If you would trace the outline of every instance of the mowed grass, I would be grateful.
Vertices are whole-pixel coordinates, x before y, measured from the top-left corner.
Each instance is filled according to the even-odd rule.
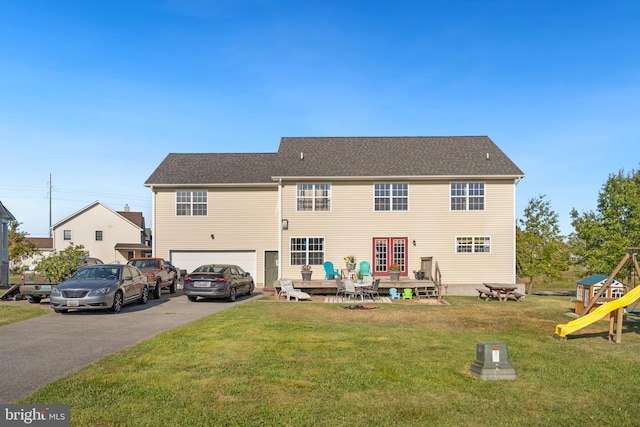
[[[0,305],[0,326],[22,321],[35,317],[46,314],[49,312],[48,308],[44,308],[36,306],[20,306]],[[1,341],[1,334],[0,339]]]
[[[346,304],[301,303],[263,300],[240,305],[162,334],[135,347],[106,358],[29,396],[20,403],[71,404],[71,425],[196,426],[522,426],[574,425],[629,426],[640,424],[640,411],[637,399],[640,394],[640,336],[637,323],[627,322],[621,345],[607,341],[608,322],[602,320],[564,341],[553,338],[555,325],[572,320],[564,314],[573,308],[569,298],[529,296],[520,302],[485,301],[470,297],[448,297],[450,305],[404,304],[380,304],[371,310],[346,310]],[[510,360],[518,374],[518,380],[482,381],[469,374],[478,342],[500,342],[508,344]]]

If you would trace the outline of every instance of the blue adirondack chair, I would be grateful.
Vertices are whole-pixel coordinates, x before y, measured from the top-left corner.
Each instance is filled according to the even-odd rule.
[[[389,296],[391,300],[396,299],[400,299],[401,297],[396,288],[390,288],[389,291]]]
[[[329,261],[325,261],[323,265],[324,266],[325,274],[325,279],[330,280],[340,276],[340,274],[336,268],[335,270],[333,263]]]
[[[365,261],[361,261],[363,262],[360,262],[360,274],[363,276],[372,276],[369,262]]]

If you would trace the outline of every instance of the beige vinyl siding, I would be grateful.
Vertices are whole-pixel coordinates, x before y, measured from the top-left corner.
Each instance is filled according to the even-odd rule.
[[[242,251],[249,250],[256,251],[257,261],[257,273],[253,276],[257,286],[263,286],[264,276],[264,251],[278,251],[278,224],[277,187],[207,188],[207,216],[176,216],[176,188],[154,189],[155,216],[154,221],[154,255],[168,259],[171,251]],[[188,190],[193,188],[181,187],[180,190]]]
[[[126,263],[126,259],[114,249],[117,243],[141,243],[141,229],[118,214],[99,203],[96,203],[62,223],[57,224],[53,231],[55,251],[61,251],[73,244],[78,245],[83,245],[91,257],[96,257],[106,263],[114,262]],[[95,231],[103,231],[103,241],[95,241]],[[64,240],[64,230],[71,230],[71,240]]]
[[[289,229],[283,232],[282,273],[285,278],[300,278],[299,266],[290,266],[289,245],[290,237],[325,237],[325,260],[332,261],[337,268],[344,267],[343,256],[354,255],[357,263],[365,259],[372,264],[372,237],[408,237],[408,274],[420,268],[420,257],[433,257],[433,261],[438,263],[447,284],[475,284],[485,282],[514,282],[514,238],[515,228],[514,205],[514,180],[485,181],[485,211],[450,211],[450,180],[401,181],[380,180],[376,181],[343,181],[333,182],[331,188],[331,212],[297,212],[295,201],[296,182],[287,183],[283,189],[282,205],[283,217],[289,219]],[[408,211],[374,211],[374,182],[408,182]],[[456,254],[456,236],[491,236],[491,254]],[[324,277],[323,266],[313,266],[314,280]],[[417,246],[411,245],[414,239]]]

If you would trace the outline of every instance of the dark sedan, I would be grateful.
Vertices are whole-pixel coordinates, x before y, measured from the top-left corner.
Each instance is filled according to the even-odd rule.
[[[189,301],[196,301],[198,297],[207,298],[226,298],[230,301],[235,301],[238,295],[251,295],[255,287],[253,279],[250,274],[246,272],[237,265],[223,264],[208,264],[199,267],[189,274],[185,275],[184,282],[183,293],[188,296]]]
[[[70,310],[108,310],[114,313],[120,312],[124,304],[135,302],[146,304],[148,300],[149,290],[146,278],[138,268],[129,265],[113,264],[106,264],[81,267],[70,279],[55,286],[52,291],[50,297],[51,306],[57,313],[64,313]]]

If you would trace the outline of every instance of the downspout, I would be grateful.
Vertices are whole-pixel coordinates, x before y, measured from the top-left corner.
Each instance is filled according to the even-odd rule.
[[[282,263],[282,248],[283,250],[282,244],[283,240],[282,219],[282,181],[281,177],[278,181],[278,222],[277,226],[279,231],[278,234],[278,257],[277,261],[278,273],[278,279],[282,278],[282,273],[281,269]]]

